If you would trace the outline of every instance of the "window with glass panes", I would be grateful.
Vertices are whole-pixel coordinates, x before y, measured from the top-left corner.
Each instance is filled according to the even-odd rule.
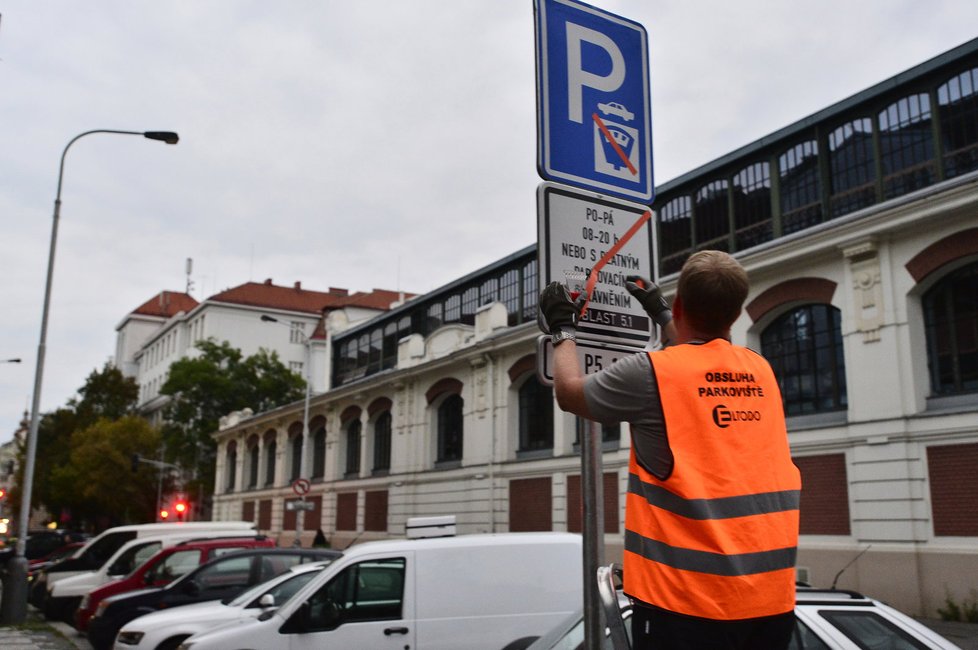
[[[248,459],[249,463],[248,486],[250,488],[256,488],[259,480],[258,476],[259,472],[259,455],[260,447],[256,439],[248,446]]]
[[[326,428],[324,423],[316,423],[313,428],[313,432],[312,437],[313,441],[312,478],[321,478],[325,475],[326,453]]]
[[[512,325],[518,323],[520,293],[519,276],[518,270],[514,269],[510,269],[500,278],[499,295],[499,299],[506,307],[509,314],[509,324]]]
[[[832,217],[843,215],[872,204],[876,201],[875,184],[876,176],[875,172],[872,135],[872,121],[868,118],[859,118],[840,126],[829,134],[830,200]]]
[[[792,309],[774,320],[761,334],[761,351],[772,367],[779,382],[786,415],[792,416],[846,409],[847,397],[840,310],[826,304],[810,304]]]
[[[362,426],[360,419],[353,419],[345,427],[346,443],[345,474],[347,477],[358,476],[360,469],[361,432]]]
[[[978,263],[973,263],[948,274],[923,296],[924,317],[932,395],[951,395],[978,391]]]
[[[290,441],[291,449],[291,468],[290,479],[293,480],[302,477],[302,460],[303,438],[301,433],[294,433]]]
[[[786,235],[820,223],[822,218],[821,180],[818,163],[818,146],[815,140],[797,143],[779,156],[779,184],[782,232]]]
[[[265,486],[273,486],[276,478],[275,473],[277,448],[277,444],[274,435],[273,431],[271,436],[266,436],[265,443]]]
[[[728,184],[727,180],[715,180],[701,187],[697,194],[694,208],[695,214],[695,225],[696,245],[697,249],[712,249],[729,251],[729,235],[730,225],[729,221]]]
[[[518,392],[519,412],[519,451],[528,451],[549,450],[553,448],[554,429],[553,412],[553,389],[540,383],[535,376],[530,376],[520,387]]]
[[[905,97],[891,104],[878,115],[881,161],[883,177],[883,198],[886,199],[901,195],[932,184],[936,178],[936,166],[934,158],[933,137],[929,96],[925,92]]]
[[[978,68],[974,68],[954,76],[938,88],[937,93],[941,126],[940,130],[943,150],[944,174],[947,179],[978,169]]]
[[[461,461],[463,452],[463,398],[457,394],[453,394],[446,397],[437,408],[437,451],[436,462]]]
[[[537,275],[537,260],[533,259],[525,264],[522,269],[523,285],[522,308],[522,312],[520,320],[524,322],[534,319],[536,314],[538,295],[539,289]]]
[[[742,250],[773,239],[773,229],[771,205],[771,189],[770,166],[769,162],[758,162],[745,167],[732,178],[732,190],[735,224],[735,242],[736,250]]]
[[[390,468],[391,452],[392,417],[390,411],[386,411],[377,417],[374,423],[373,470],[375,472],[388,470]]]
[[[660,209],[658,215],[659,227],[660,269],[662,274],[667,274],[679,271],[690,253],[692,245],[692,202],[689,196],[684,195],[671,200]]]
[[[232,441],[228,446],[225,459],[226,467],[226,489],[229,493],[235,489],[237,462],[236,443]]]

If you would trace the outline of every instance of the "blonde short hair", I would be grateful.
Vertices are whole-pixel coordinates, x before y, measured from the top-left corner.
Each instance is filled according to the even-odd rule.
[[[739,262],[726,252],[715,250],[704,250],[691,255],[683,266],[678,279],[677,294],[681,299],[686,320],[696,329],[706,333],[719,335],[727,331],[739,315],[749,290],[749,280],[746,272]]]

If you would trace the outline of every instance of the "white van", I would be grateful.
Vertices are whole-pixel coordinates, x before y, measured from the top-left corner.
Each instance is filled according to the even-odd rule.
[[[256,534],[254,523],[242,521],[213,521],[211,522],[176,522],[129,525],[111,528],[92,538],[70,558],[61,561],[44,570],[30,586],[29,601],[36,607],[43,609],[49,586],[58,581],[85,572],[97,571],[127,542],[138,538],[164,535],[170,533],[182,533],[203,534],[222,531],[236,531],[246,535]]]
[[[47,593],[44,603],[44,615],[49,620],[62,620],[71,623],[73,613],[85,595],[94,589],[113,580],[125,577],[162,549],[189,540],[215,537],[242,536],[242,531],[180,530],[163,535],[137,537],[126,542],[97,570],[78,573],[47,584]]]
[[[497,650],[517,640],[540,636],[581,607],[583,601],[581,536],[567,533],[512,533],[368,542],[350,548],[278,609],[254,619],[234,622],[190,637],[179,647],[194,650],[239,650],[243,648],[286,648],[293,650],[317,648],[406,648],[429,650],[485,649]]]

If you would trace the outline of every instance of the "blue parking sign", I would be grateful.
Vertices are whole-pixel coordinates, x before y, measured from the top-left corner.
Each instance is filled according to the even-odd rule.
[[[643,25],[575,0],[535,0],[536,26],[538,128],[538,171],[544,179],[573,185],[649,204],[654,198],[651,137],[651,112],[648,65],[648,37]]]

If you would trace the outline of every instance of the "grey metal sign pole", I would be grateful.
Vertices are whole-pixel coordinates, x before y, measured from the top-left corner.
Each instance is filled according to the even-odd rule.
[[[602,450],[601,429],[597,422],[588,421],[581,446],[582,456],[581,494],[583,503],[584,599],[585,648],[589,650],[601,650],[604,627],[597,581],[597,569],[604,563],[604,515],[603,484],[601,466]]]

